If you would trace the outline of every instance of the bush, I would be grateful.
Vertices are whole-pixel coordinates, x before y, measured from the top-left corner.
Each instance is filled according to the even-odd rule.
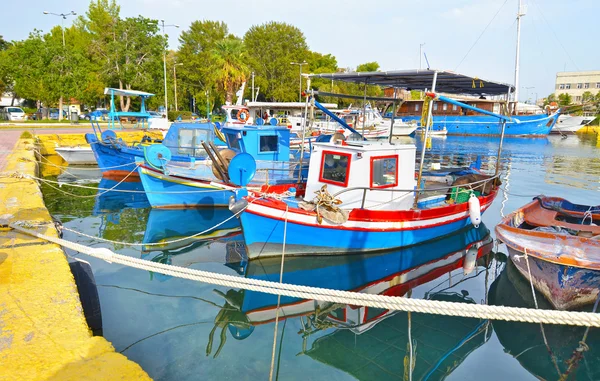
[[[22,107],[22,109],[23,109],[25,113],[30,114],[36,113],[37,111],[37,109],[36,108],[28,107]]]
[[[24,131],[20,136],[21,139],[26,139],[33,138],[33,135],[28,131]]]
[[[191,120],[192,116],[192,112],[190,111],[169,111],[168,114],[168,118],[170,121],[174,121],[178,119],[180,115],[182,120]]]

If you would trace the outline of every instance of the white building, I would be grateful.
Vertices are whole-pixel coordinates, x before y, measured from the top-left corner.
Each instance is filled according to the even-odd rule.
[[[556,74],[555,92],[556,98],[561,94],[566,93],[570,95],[574,103],[582,103],[582,94],[588,91],[595,95],[600,91],[600,71],[579,71],[577,72],[560,72]]]
[[[17,106],[17,107],[21,105],[22,99],[18,98],[15,98],[13,104],[13,97],[12,93],[2,93],[0,97],[0,107],[11,106]]]

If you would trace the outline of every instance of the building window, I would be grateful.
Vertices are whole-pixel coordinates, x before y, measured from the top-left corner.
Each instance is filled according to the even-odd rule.
[[[448,107],[447,103],[444,103],[443,106],[443,110],[446,111],[447,109],[447,105]]]
[[[575,99],[576,102],[581,102],[581,96],[576,96]]]
[[[433,106],[433,110],[436,111],[438,110],[438,106],[437,102],[434,102]]]
[[[398,164],[398,156],[385,156],[381,157],[371,157],[371,188],[380,188],[397,186]]]
[[[596,88],[599,89],[600,89],[600,82],[598,83],[596,83]]]
[[[321,175],[319,179],[320,182],[327,183],[339,186],[347,186],[351,159],[351,155],[343,153],[336,153],[329,151],[323,151],[322,165],[321,170]]]
[[[417,103],[415,103],[415,111],[419,111],[420,107],[421,106]]]
[[[570,89],[571,88],[571,84],[565,84],[565,89]]]
[[[565,85],[564,84],[560,84],[559,87],[559,89],[564,89]]]
[[[457,105],[452,105],[452,109],[453,111],[457,111],[458,109]]]
[[[584,83],[584,89],[589,89],[589,85],[591,84],[587,83]]]
[[[582,83],[578,83],[576,86],[577,89],[581,89],[583,86],[583,84]]]

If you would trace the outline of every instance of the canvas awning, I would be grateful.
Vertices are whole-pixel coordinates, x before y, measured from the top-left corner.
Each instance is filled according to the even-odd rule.
[[[141,96],[146,97],[152,96],[156,95],[151,93],[135,90],[120,89],[112,88],[106,88],[105,87],[104,92],[105,95],[109,95],[113,94],[119,96]]]
[[[506,95],[509,91],[514,92],[514,86],[509,84],[486,80],[478,77],[466,75],[450,71],[440,70],[427,69],[423,70],[405,70],[374,72],[351,72],[309,75],[312,78],[316,78],[374,85],[412,90],[431,90],[434,74],[437,71],[437,81],[435,91],[452,94],[489,95]]]

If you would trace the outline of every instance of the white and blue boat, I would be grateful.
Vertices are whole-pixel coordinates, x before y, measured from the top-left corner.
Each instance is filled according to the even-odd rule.
[[[262,192],[285,192],[292,188],[296,189],[303,187],[303,174],[306,175],[306,167],[290,149],[290,130],[285,126],[262,125],[258,126],[241,125],[220,128],[229,148],[224,150],[211,150],[208,144],[210,160],[198,160],[185,164],[166,159],[169,153],[163,150],[162,159],[156,160],[146,158],[146,162],[138,161],[138,172],[151,205],[156,208],[179,208],[209,206],[228,206],[230,198],[239,187],[237,181],[233,183],[231,177],[252,177],[252,182],[244,182],[244,186]]]

